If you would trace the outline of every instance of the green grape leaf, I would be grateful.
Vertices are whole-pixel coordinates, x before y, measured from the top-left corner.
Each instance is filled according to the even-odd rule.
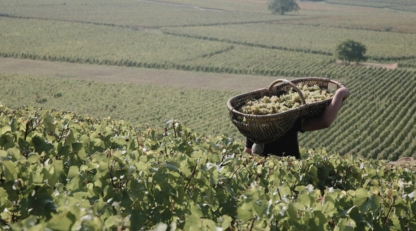
[[[313,182],[315,183],[319,182],[318,174],[318,170],[316,166],[312,165],[311,165],[309,169],[309,173],[312,177]]]
[[[71,212],[66,210],[66,211],[61,212],[52,216],[52,217],[48,222],[46,227],[52,230],[60,231],[64,231],[71,230],[72,225],[75,223],[76,219],[76,217]]]
[[[327,226],[328,220],[322,212],[317,210],[313,212],[313,218],[311,219],[309,219],[309,226],[310,230],[321,230],[325,227]]]
[[[30,231],[37,230],[41,231],[40,227],[32,229],[38,221],[38,219],[34,216],[31,215],[25,219],[21,222],[24,227],[32,227],[29,229]],[[43,228],[42,230],[44,230]]]
[[[17,179],[18,177],[18,169],[13,162],[9,161],[3,161],[1,162],[3,174],[6,179],[6,181],[13,181]]]
[[[297,201],[301,203],[300,204],[307,207],[311,206],[311,201],[312,203],[313,198],[311,198],[311,197],[307,191],[302,191],[299,196],[298,195]]]
[[[321,210],[323,215],[326,217],[332,217],[337,211],[334,205],[334,202],[332,201],[325,201],[324,205],[323,205]]]
[[[257,216],[261,217],[266,216],[267,211],[268,203],[264,198],[263,200],[259,200],[254,203],[253,204],[254,211],[256,212]]]
[[[0,210],[3,211],[5,207],[7,207],[11,206],[11,202],[9,200],[8,194],[6,190],[2,187],[0,187]]]
[[[47,112],[44,112],[42,116],[44,126],[47,133],[51,132],[55,132],[55,130],[56,126],[54,117],[52,116]]]
[[[60,142],[57,147],[57,154],[60,156],[70,156],[71,150],[70,151],[70,146],[66,145],[64,145]]]
[[[353,199],[353,204],[358,207],[360,208],[368,199],[368,191],[366,189],[362,188],[355,190],[355,197]]]
[[[11,122],[10,120],[9,124],[12,132],[14,132],[18,131],[19,127],[19,123],[18,119],[14,118],[11,118]],[[1,131],[0,133],[1,135]]]
[[[208,230],[217,231],[215,222],[209,219],[201,219],[201,225],[202,230]]]
[[[199,217],[203,216],[203,214],[201,210],[197,205],[193,204],[191,204],[190,207],[190,212],[191,214]]]
[[[357,223],[360,223],[364,219],[363,215],[360,211],[356,206],[354,206],[348,210],[347,213],[349,217]]]
[[[78,166],[71,166],[68,172],[68,178],[71,179],[79,176],[79,170]]]
[[[35,185],[43,184],[44,176],[41,170],[37,170],[39,171],[34,171],[30,174],[29,183],[32,184],[37,184]]]
[[[336,225],[334,231],[354,231],[356,227],[356,224],[354,220],[348,219],[341,219]]]
[[[15,147],[14,139],[13,134],[9,133],[11,132],[6,132],[0,136],[0,147],[3,147],[4,150],[6,150],[10,148]]]
[[[74,143],[75,142],[76,142],[74,135],[74,132],[72,130],[74,129],[70,129],[65,139],[65,143],[66,145],[70,145]]]
[[[191,214],[191,215],[186,216],[185,221],[185,223],[184,230],[187,231],[201,230],[201,218],[199,216],[192,213]]]
[[[180,164],[176,162],[170,161],[171,162],[167,162],[162,165],[172,171],[177,172],[179,172]]]
[[[232,222],[232,218],[231,217],[227,215],[223,215],[221,218],[221,227],[224,231],[225,230],[230,227],[230,226]]]
[[[34,147],[36,152],[40,153],[45,152],[47,153],[54,149],[54,146],[50,143],[46,142],[43,138],[36,135],[32,138],[32,143]]]
[[[27,161],[31,164],[37,163],[38,160],[39,162],[39,157],[38,153],[30,153],[28,156]]]
[[[87,157],[86,150],[85,152],[84,145],[81,143],[74,143],[76,142],[72,143],[72,148],[74,153],[76,153],[81,160],[85,161]]]
[[[1,125],[0,123],[0,135],[2,135],[8,132],[11,132],[12,130],[10,126],[10,125],[2,123]]]
[[[246,222],[254,217],[253,212],[252,204],[250,203],[244,203],[239,207],[237,209],[238,219],[244,222]]]
[[[0,157],[7,157],[8,156],[8,152],[3,150],[0,150]]]
[[[106,228],[110,228],[116,226],[120,223],[121,219],[117,216],[112,216],[108,217],[105,221],[104,224]]]
[[[290,220],[293,222],[297,223],[298,221],[298,215],[297,210],[293,203],[288,203],[287,208],[287,210],[286,210],[288,214]]]
[[[410,230],[416,230],[416,220],[412,220],[409,222],[409,226]]]
[[[141,219],[146,216],[146,215],[141,212],[142,211],[133,210],[130,217],[130,224],[131,222],[130,230],[141,230],[142,226],[146,225],[145,224],[145,219]]]
[[[48,184],[53,187],[54,187],[57,182],[61,179],[61,175],[63,172],[63,167],[62,160],[54,160],[51,165],[45,167],[42,172],[44,176],[44,178],[48,180]]]
[[[362,212],[365,212],[370,209],[374,211],[378,208],[379,208],[382,201],[381,197],[375,194],[373,194],[369,197],[368,197],[366,201],[359,207]]]

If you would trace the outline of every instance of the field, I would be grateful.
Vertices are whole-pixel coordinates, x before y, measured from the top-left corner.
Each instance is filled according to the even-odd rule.
[[[301,151],[305,158],[300,161],[292,158],[262,157],[242,152],[241,142],[236,142],[224,136],[214,138],[196,134],[175,120],[167,121],[164,129],[132,125],[123,121],[79,115],[72,112],[53,110],[45,110],[28,106],[17,109],[0,106],[0,170],[0,221],[3,230],[165,230],[171,229],[188,231],[199,230],[307,230],[313,227],[319,230],[414,230],[416,226],[415,173],[416,162],[405,159],[394,163],[384,160],[371,160],[353,156],[332,155],[320,150]]]
[[[243,139],[229,120],[225,104],[231,96],[264,87],[277,78],[292,78],[310,76],[333,78],[347,85],[352,93],[331,129],[300,135],[301,146],[307,148],[326,148],[330,152],[359,155],[363,157],[394,160],[400,157],[416,156],[413,112],[415,111],[413,90],[415,79],[416,28],[413,23],[416,19],[415,12],[397,10],[408,5],[406,1],[397,2],[394,6],[388,1],[379,2],[355,1],[347,5],[340,1],[316,2],[299,2],[300,10],[282,16],[269,14],[266,1],[162,1],[91,1],[87,3],[76,1],[58,3],[46,0],[9,2],[0,0],[0,38],[1,84],[6,90],[1,91],[1,103],[15,108],[26,104],[42,107],[68,110],[100,117],[110,117],[138,124],[148,124],[155,127],[162,126],[165,120],[175,118],[198,133],[215,136],[222,135]],[[344,38],[352,38],[366,45],[370,63],[379,63],[369,66],[345,66],[338,64],[332,54],[334,46]],[[392,70],[381,67],[391,65],[399,67]]]
[[[75,0],[67,1],[45,0],[0,0],[0,230],[184,230],[332,230],[416,230],[416,188],[415,184],[416,132],[416,9],[412,0],[328,0],[316,2],[299,1],[300,11],[273,16],[267,8],[267,0]],[[277,79],[291,79],[308,76],[331,78],[344,84],[351,90],[351,96],[344,103],[334,123],[327,129],[299,134],[301,161],[288,157],[262,157],[244,153],[244,138],[230,121],[226,103],[232,96],[268,86]],[[338,42],[348,38],[366,44],[368,61],[357,64],[344,65],[333,56],[333,49]]]

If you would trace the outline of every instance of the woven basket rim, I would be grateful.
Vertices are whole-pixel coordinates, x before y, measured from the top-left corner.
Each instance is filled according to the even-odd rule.
[[[272,114],[262,115],[247,114],[239,111],[239,110],[250,98],[255,99],[259,99],[264,96],[268,95],[269,96],[283,94],[288,91],[289,88],[296,88],[299,93],[302,94],[296,85],[303,82],[309,84],[316,82],[321,89],[328,88],[330,83],[335,84],[337,89],[338,89],[344,86],[340,83],[328,78],[314,77],[306,77],[302,78],[297,78],[290,81],[286,80],[276,80],[266,88],[262,88],[234,96],[227,101],[227,105],[231,121],[243,135],[256,142],[265,143],[270,142],[279,138],[300,118],[304,118],[313,116],[332,101],[333,97],[315,102],[307,103],[304,100],[300,106],[286,110],[282,112]],[[243,119],[248,120],[243,122]]]
[[[259,89],[251,91],[231,97],[227,102],[228,111],[238,114],[242,116],[254,118],[271,117],[282,114],[284,113],[302,109],[302,107],[310,105],[314,105],[322,103],[332,99],[333,97],[330,98],[325,100],[309,103],[300,105],[299,107],[290,109],[279,113],[270,114],[266,115],[260,115],[246,114],[239,111],[237,110],[240,108],[234,108],[231,104],[232,101],[236,99],[240,98],[244,96],[256,93],[263,91],[268,91],[268,88],[259,88]],[[317,77],[300,77],[302,78],[297,78],[289,81],[291,82],[295,81],[295,83],[305,81],[311,80],[315,80],[330,81],[337,85],[337,87],[341,87],[344,85],[340,83],[329,78]],[[281,83],[277,85],[275,86],[278,87],[286,84],[288,83]]]

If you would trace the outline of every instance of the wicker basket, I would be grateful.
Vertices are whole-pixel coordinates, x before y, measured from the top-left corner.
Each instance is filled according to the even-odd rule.
[[[255,143],[267,143],[278,139],[288,131],[294,124],[298,118],[304,118],[317,116],[323,113],[326,107],[328,106],[332,99],[306,104],[302,92],[295,86],[301,84],[310,86],[317,85],[322,89],[328,89],[329,83],[333,83],[337,89],[344,86],[341,84],[327,78],[311,77],[306,78],[300,78],[290,81],[283,79],[279,79],[271,83],[268,88],[260,89],[233,97],[228,100],[227,105],[231,121],[243,135],[247,137]],[[298,92],[301,98],[303,104],[297,108],[288,110],[280,113],[267,115],[257,115],[245,114],[238,111],[249,100],[259,99],[265,96],[279,96],[288,92],[291,88],[292,89]]]

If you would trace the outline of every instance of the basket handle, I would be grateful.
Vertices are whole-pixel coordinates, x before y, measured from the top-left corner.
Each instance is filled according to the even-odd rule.
[[[273,86],[280,82],[283,82],[289,84],[293,89],[299,93],[301,99],[303,104],[306,104],[305,98],[304,98],[303,94],[297,86],[296,88],[296,85],[289,81],[285,79],[278,79],[276,80],[269,85],[268,90],[270,93],[272,90]]]
[[[333,84],[337,86],[337,88],[345,87],[342,83],[338,82],[335,81],[328,78],[327,80],[328,82]]]

